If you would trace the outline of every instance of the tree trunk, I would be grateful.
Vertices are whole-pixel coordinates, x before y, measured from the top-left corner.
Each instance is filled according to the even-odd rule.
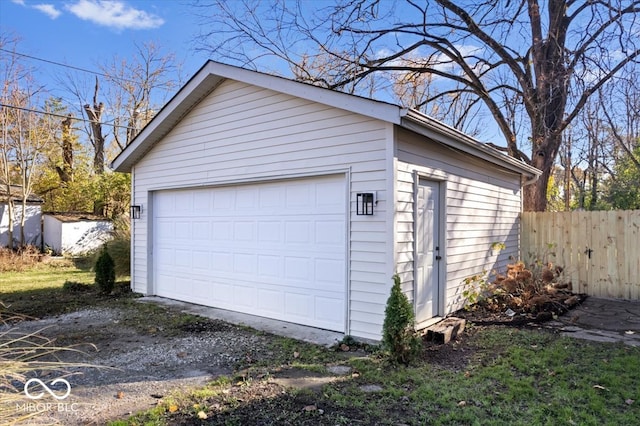
[[[547,201],[546,194],[551,170],[543,170],[543,172],[539,179],[533,184],[528,185],[523,188],[523,207],[524,211],[546,211]]]
[[[104,103],[98,103],[97,99],[99,87],[98,79],[96,76],[96,81],[93,99],[93,105],[85,104],[84,107],[90,121],[91,132],[93,137],[94,155],[94,169],[97,174],[104,174],[104,156],[105,140],[102,131],[101,117],[104,110]]]
[[[13,250],[14,246],[13,242],[14,238],[15,211],[13,201],[10,194],[7,200],[8,220],[8,229],[7,233],[8,237],[7,246],[10,250]]]
[[[62,157],[63,163],[62,167],[56,167],[59,176],[61,181],[64,185],[72,181],[73,171],[73,148],[71,128],[72,117],[70,113],[67,118],[62,121]]]
[[[21,249],[25,247],[26,246],[25,235],[25,227],[27,211],[26,198],[27,196],[23,194],[23,198],[21,204],[22,210],[20,220],[20,247]]]
[[[90,124],[94,141],[94,158],[93,163],[95,172],[98,174],[104,173],[104,138],[102,134],[101,122],[100,121],[102,113],[104,109],[104,104],[102,103],[92,105],[86,104],[84,108],[88,115],[90,120]]]

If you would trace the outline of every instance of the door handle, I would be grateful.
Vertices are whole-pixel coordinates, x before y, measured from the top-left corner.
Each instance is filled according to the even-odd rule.
[[[438,255],[434,258],[439,261],[440,259],[441,261],[441,256],[439,255]]]

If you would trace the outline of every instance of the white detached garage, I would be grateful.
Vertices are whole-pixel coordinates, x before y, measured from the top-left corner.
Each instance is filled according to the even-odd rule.
[[[394,274],[399,273],[406,293],[414,303],[419,329],[462,306],[462,280],[469,275],[505,264],[510,255],[517,256],[522,185],[538,177],[538,171],[418,112],[383,103],[210,61],[206,63],[112,163],[115,170],[132,173],[132,204],[140,209],[140,218],[132,221],[132,284],[135,291],[342,332],[355,337],[380,340],[385,307]],[[498,254],[489,249],[492,242],[505,242],[507,249]]]

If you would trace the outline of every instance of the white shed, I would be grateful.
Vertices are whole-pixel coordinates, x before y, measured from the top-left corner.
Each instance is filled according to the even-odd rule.
[[[22,187],[14,185],[10,185],[10,195],[5,187],[0,187],[0,247],[7,247],[9,244],[9,200],[11,200],[14,210],[13,233],[14,247],[20,243],[21,221],[23,214],[25,218],[24,233],[25,244],[40,247],[41,237],[41,209],[43,202],[41,198],[34,194],[27,196],[24,212],[23,211],[21,194],[22,192]]]
[[[112,163],[115,171],[132,172],[132,205],[140,207],[140,218],[132,221],[132,284],[134,291],[342,332],[353,337],[379,340],[393,275],[398,273],[408,298],[414,303],[419,329],[461,307],[463,278],[505,264],[510,256],[518,256],[522,185],[537,178],[539,171],[418,112],[393,105],[210,61],[183,87]],[[505,242],[507,249],[498,254],[489,248],[493,242]]]
[[[111,221],[104,217],[95,215],[88,213],[71,213],[45,213],[43,217],[43,235],[45,247],[50,249],[55,253],[75,256],[85,254],[99,248],[106,242],[112,238],[113,225]]]

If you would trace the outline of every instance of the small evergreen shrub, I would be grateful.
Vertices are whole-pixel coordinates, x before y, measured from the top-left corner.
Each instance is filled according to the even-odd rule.
[[[390,296],[387,301],[383,326],[383,347],[389,354],[392,361],[407,365],[413,361],[419,354],[421,349],[421,340],[417,335],[414,329],[415,316],[413,311],[413,307],[401,289],[399,276],[397,274],[393,276],[394,283],[392,287]]]
[[[108,250],[115,263],[116,273],[117,277],[128,277],[130,274],[131,251],[130,223],[127,219],[121,218],[114,221],[114,230],[112,234],[113,239],[108,244]]]
[[[106,249],[113,260],[115,265],[116,277],[121,278],[128,278],[130,274],[131,252],[130,225],[128,219],[119,218],[114,220],[114,229],[111,233],[111,239],[108,241]],[[101,253],[102,253],[102,248],[91,253],[88,257],[91,265],[94,265]]]
[[[102,293],[109,294],[113,291],[115,284],[115,280],[116,276],[115,271],[115,265],[113,259],[109,253],[105,244],[95,264],[95,283]]]

